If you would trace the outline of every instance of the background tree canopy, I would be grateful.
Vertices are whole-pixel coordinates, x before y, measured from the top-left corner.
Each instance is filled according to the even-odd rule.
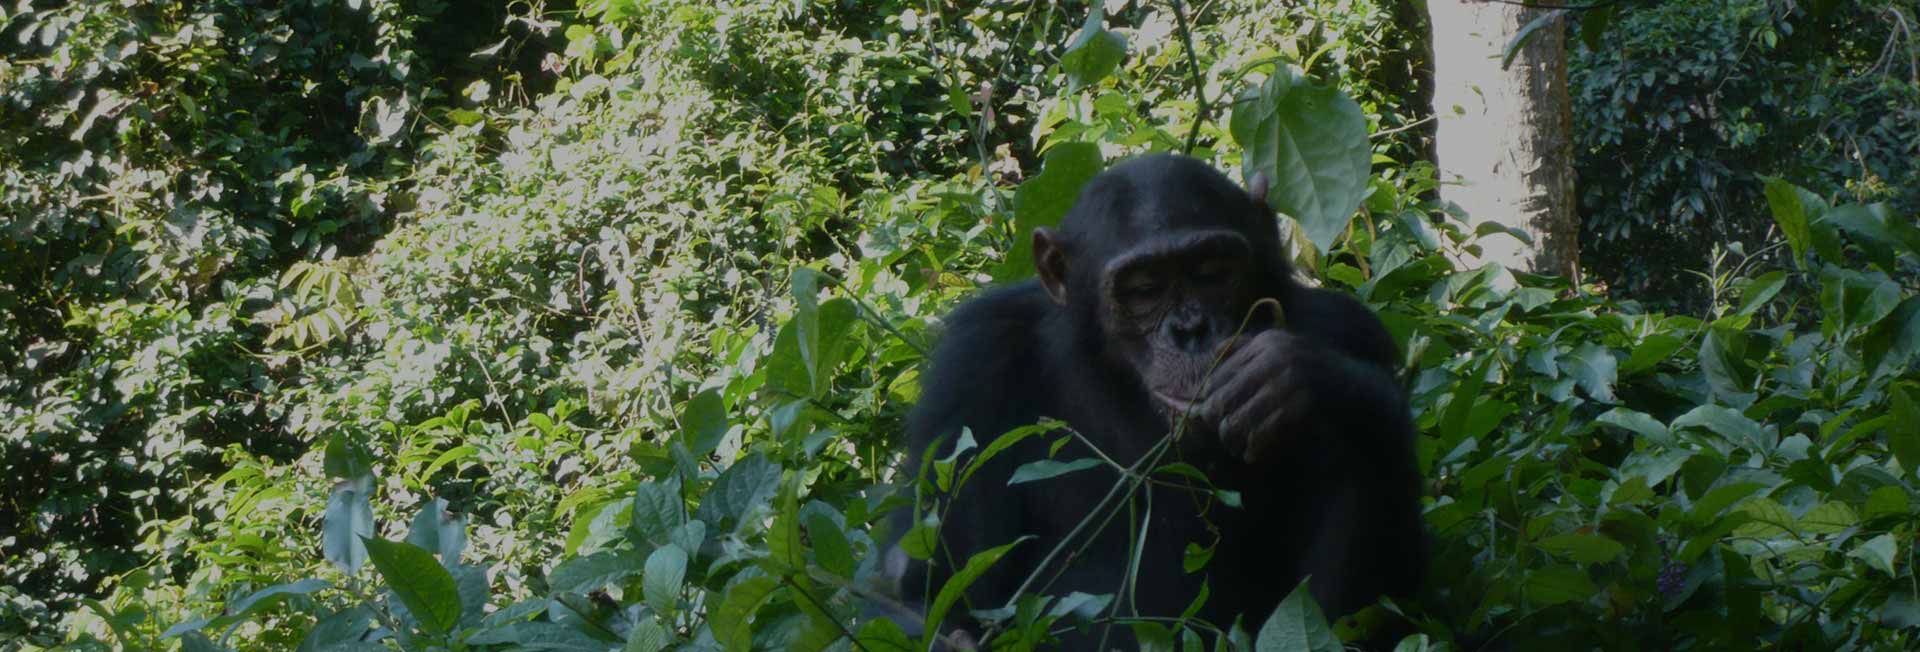
[[[1436,557],[1428,594],[1334,628],[1343,637],[1391,621],[1417,632],[1400,649],[1541,648],[1588,640],[1593,649],[1892,649],[1920,642],[1920,476],[1920,16],[1901,0],[1608,2],[1566,14],[1579,38],[1569,57],[1584,283],[1459,263],[1499,226],[1436,201],[1428,31],[1416,2],[1040,3],[316,0],[129,3],[18,0],[0,9],[0,649],[877,650],[911,644],[886,622],[859,618],[880,516],[919,475],[897,468],[901,423],[945,311],[985,284],[1027,275],[1027,233],[1057,217],[1082,180],[1119,157],[1185,148],[1227,170],[1292,163],[1260,157],[1258,128],[1309,130],[1327,117],[1285,97],[1285,78],[1350,99],[1372,167],[1343,173],[1359,209],[1286,220],[1302,269],[1378,311],[1403,350]],[[1037,596],[1002,618],[1005,650],[1034,646],[1050,627],[1112,620],[1107,596]],[[1315,611],[1292,601],[1276,615],[1248,614],[1236,650],[1328,639]],[[1197,650],[1202,623],[1127,623],[1145,645]],[[931,467],[921,481],[949,489],[989,447]]]

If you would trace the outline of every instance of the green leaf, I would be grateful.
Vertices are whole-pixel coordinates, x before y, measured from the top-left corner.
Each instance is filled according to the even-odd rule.
[[[1874,616],[1882,625],[1897,629],[1909,629],[1920,627],[1920,599],[1910,590],[1898,589],[1890,592],[1885,602],[1874,612]]]
[[[1617,361],[1608,348],[1592,343],[1587,343],[1574,350],[1571,356],[1565,360],[1566,371],[1575,379],[1577,384],[1595,400],[1605,403],[1617,403],[1619,399],[1612,393],[1617,376]]]
[[[1751,519],[1733,530],[1735,536],[1761,538],[1785,537],[1794,535],[1798,522],[1785,507],[1768,498],[1762,497],[1750,500],[1739,507],[1737,512]]]
[[[1012,542],[974,554],[967,561],[962,568],[955,572],[939,590],[927,614],[926,628],[929,638],[942,631],[940,627],[951,607],[960,600],[970,586],[1013,548],[1031,537],[1022,537]],[[922,648],[930,647],[930,641],[923,641]]]
[[[1100,466],[1102,461],[1092,458],[1083,458],[1065,462],[1050,460],[1039,460],[1022,465],[1014,471],[1007,484],[1012,485],[1048,479],[1070,473]]]
[[[374,538],[364,538],[369,558],[389,587],[425,629],[437,633],[447,633],[458,623],[463,609],[454,578],[429,552],[411,544]]]
[[[1822,221],[1830,223],[1848,235],[1873,264],[1888,272],[1897,271],[1895,262],[1901,250],[1906,249],[1906,244],[1893,233],[1889,225],[1888,209],[1885,205],[1877,204],[1871,205],[1849,204],[1832,208],[1821,216]]]
[[[1575,567],[1552,566],[1535,570],[1527,574],[1524,587],[1527,599],[1539,606],[1547,606],[1591,599],[1597,591],[1590,577],[1585,571]]]
[[[736,583],[727,589],[718,606],[711,615],[711,627],[715,638],[729,652],[744,652],[750,649],[752,640],[751,619],[761,606],[779,585],[778,577],[759,575]]]
[[[938,536],[939,521],[937,513],[928,513],[902,536],[899,546],[910,558],[917,560],[927,560],[931,558],[939,543]]]
[[[1342,647],[1321,610],[1308,591],[1308,580],[1302,580],[1276,608],[1260,628],[1254,647],[1257,652],[1340,652]]]
[[[687,403],[681,415],[681,430],[686,446],[695,456],[704,457],[716,450],[729,429],[729,422],[724,403],[718,389],[708,389],[695,394]]]
[[[1785,272],[1777,270],[1752,279],[1744,279],[1738,283],[1740,289],[1741,303],[1736,315],[1752,315],[1770,301],[1784,288],[1787,278]]]
[[[1577,562],[1590,564],[1609,562],[1619,557],[1625,550],[1624,546],[1610,538],[1598,534],[1566,533],[1541,540],[1536,545],[1541,549]]]
[[[1205,567],[1214,555],[1216,549],[1212,546],[1203,548],[1196,543],[1189,542],[1184,549],[1182,564],[1183,571],[1187,573],[1193,573]]]
[[[1905,298],[1886,318],[1877,321],[1860,340],[1863,353],[1862,362],[1866,368],[1876,373],[1896,372],[1905,368],[1920,351],[1920,295]]]
[[[457,563],[466,543],[466,519],[447,511],[447,502],[443,499],[436,498],[422,505],[421,509],[412,522],[406,541],[438,555],[445,566]]]
[[[845,578],[851,578],[857,565],[851,544],[842,530],[833,520],[824,513],[816,511],[807,515],[804,520],[808,537],[813,546],[816,559],[822,567],[838,576]]]
[[[1858,525],[1858,516],[1854,509],[1845,503],[1829,501],[1821,504],[1809,510],[1798,520],[1798,528],[1800,532],[1812,534],[1838,534]]]
[[[1134,634],[1137,648],[1141,652],[1175,652],[1175,639],[1172,631],[1157,622],[1134,622],[1130,625]]]
[[[574,594],[586,594],[617,583],[642,572],[644,561],[635,551],[622,550],[618,551],[605,551],[564,560],[548,573],[547,584],[555,592]]]
[[[803,570],[806,564],[805,548],[800,535],[798,496],[801,475],[789,472],[785,474],[785,479],[779,484],[775,499],[776,505],[775,514],[766,536],[768,555],[766,560],[775,566],[771,569],[786,575]]]
[[[1234,140],[1243,146],[1242,174],[1249,182],[1263,174],[1270,181],[1266,195],[1269,205],[1297,221],[1319,253],[1325,254],[1345,229],[1367,192],[1371,159],[1365,115],[1360,106],[1340,89],[1307,84],[1283,64],[1258,88],[1250,89],[1236,101],[1229,125]]]
[[[328,440],[323,459],[323,468],[329,478],[340,480],[352,479],[371,474],[372,465],[370,455],[365,448],[342,431],[336,431]]]
[[[1699,365],[1715,395],[1730,402],[1740,397],[1747,397],[1745,402],[1750,402],[1755,380],[1755,373],[1747,361],[1751,339],[1747,333],[1722,326],[1716,326],[1709,329],[1701,344],[1697,357]]]
[[[791,292],[796,306],[794,314],[780,329],[776,336],[774,350],[766,361],[768,385],[794,397],[822,397],[830,390],[832,377],[854,341],[844,335],[857,323],[857,311],[851,301],[843,297],[817,304],[820,273],[803,267],[793,271]]]
[[[1430,652],[1434,649],[1431,641],[1428,635],[1424,634],[1413,634],[1405,637],[1394,647],[1394,652]]]
[[[1449,447],[1465,439],[1469,422],[1475,406],[1481,398],[1481,390],[1488,367],[1493,361],[1492,356],[1486,356],[1471,364],[1460,378],[1449,398],[1445,411],[1441,416],[1439,426],[1443,443]]]
[[[1032,235],[1035,228],[1057,226],[1075,202],[1083,186],[1105,167],[1097,144],[1088,142],[1065,142],[1047,149],[1040,174],[1021,183],[1014,196],[1015,232],[1011,247],[991,275],[997,281],[1004,282],[1027,278],[1036,274],[1032,257]]]
[[[1902,293],[1899,285],[1882,273],[1862,273],[1830,265],[1822,269],[1820,277],[1822,307],[1824,311],[1822,332],[1830,336],[1847,329],[1873,326],[1893,313],[1900,303]]]
[[[660,652],[673,643],[673,635],[655,618],[644,618],[629,631],[625,647],[622,652]]]
[[[1656,333],[1648,336],[1635,346],[1628,360],[1621,366],[1620,371],[1627,374],[1631,374],[1646,370],[1664,361],[1685,345],[1687,340],[1677,335],[1666,333]]]
[[[350,480],[343,480],[336,483],[330,496],[323,520],[323,556],[344,574],[351,575],[357,572],[368,558],[362,539],[373,534],[373,522],[369,496],[372,485],[372,477],[363,475]]]
[[[1675,419],[1671,427],[1676,430],[1692,427],[1703,427],[1724,437],[1732,443],[1763,452],[1773,449],[1773,437],[1758,423],[1736,410],[1716,405],[1700,405]]]
[[[1688,520],[1697,526],[1704,526],[1716,518],[1729,507],[1766,487],[1762,484],[1751,482],[1736,482],[1715,487],[1694,502],[1688,514]]]
[[[1762,176],[1764,183],[1764,192],[1774,220],[1780,227],[1794,255],[1794,261],[1797,266],[1802,266],[1811,243],[1809,208],[1803,198],[1804,191],[1781,179]]]
[[[778,489],[782,471],[778,466],[763,455],[756,453],[736,462],[717,478],[696,512],[696,517],[710,524],[722,533],[731,531],[734,525],[748,521],[753,514],[766,506]]]
[[[973,437],[971,429],[963,426],[946,456],[934,461],[933,468],[935,475],[935,485],[941,492],[950,492],[954,490],[952,482],[955,468],[959,457],[977,447],[977,443]]]
[[[855,637],[857,643],[855,650],[888,651],[908,651],[926,648],[922,646],[917,646],[894,621],[888,618],[871,618],[863,625]]]
[[[1903,515],[1909,512],[1911,505],[1911,500],[1905,488],[1900,486],[1882,486],[1872,491],[1868,496],[1865,509],[1867,519],[1873,519],[1881,516],[1896,515]]]
[[[353,645],[362,643],[362,639],[367,635],[373,622],[373,615],[367,606],[361,605],[348,608],[320,619],[301,640],[296,652],[344,652],[352,649]]]
[[[1090,621],[1096,619],[1104,612],[1113,600],[1113,594],[1089,594],[1084,592],[1074,591],[1063,597],[1049,608],[1047,614],[1051,617],[1075,616]]]
[[[1127,41],[1122,35],[1104,29],[1104,3],[1091,3],[1090,11],[1081,28],[1069,43],[1060,60],[1063,69],[1067,74],[1070,92],[1074,92],[1103,80],[1115,69],[1126,54]]]
[[[669,535],[688,520],[678,477],[671,476],[663,481],[647,481],[639,484],[631,504],[629,526],[630,538],[649,547],[655,547],[666,544],[669,540]]]
[[[1899,464],[1903,479],[1911,479],[1911,475],[1920,463],[1920,401],[1916,400],[1909,386],[1901,385],[1892,388],[1890,392],[1893,417],[1886,427],[1887,441]]]
[[[1039,423],[1019,427],[1002,434],[991,441],[976,455],[968,463],[960,475],[960,479],[956,486],[964,486],[981,467],[1004,451],[1016,444],[1031,437],[1056,430],[1065,426],[1060,421],[1047,420]]]
[[[655,611],[670,617],[678,607],[678,597],[685,578],[689,558],[688,553],[675,545],[667,545],[656,549],[648,556],[642,578],[642,588],[645,601]]]
[[[1595,423],[1613,426],[1638,434],[1649,441],[1664,446],[1672,446],[1676,443],[1673,435],[1663,424],[1649,415],[1622,407],[1615,407],[1595,418]]]
[[[1607,2],[1602,2],[1595,5],[1583,12],[1580,21],[1580,39],[1588,50],[1599,51],[1602,46],[1602,38],[1612,24],[1614,17],[1614,4]]]
[[[1880,571],[1891,577],[1898,577],[1895,561],[1898,550],[1895,538],[1890,534],[1880,534],[1857,546],[1849,552],[1848,556],[1862,561],[1870,567]]]
[[[262,589],[229,604],[218,617],[184,622],[171,627],[162,633],[162,638],[172,638],[189,632],[205,629],[215,631],[222,630],[234,624],[246,621],[293,596],[310,594],[331,587],[330,583],[318,579],[310,578],[290,583],[275,585]]]

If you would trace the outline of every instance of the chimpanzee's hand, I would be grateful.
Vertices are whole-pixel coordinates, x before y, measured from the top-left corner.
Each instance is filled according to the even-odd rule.
[[[1261,462],[1281,447],[1282,443],[1302,437],[1313,424],[1310,420],[1315,398],[1312,384],[1332,380],[1324,378],[1313,379],[1330,365],[1323,364],[1326,356],[1333,355],[1311,342],[1282,330],[1268,329],[1226,343],[1226,357],[1212,373],[1205,397],[1195,410],[1202,420],[1213,425],[1226,450],[1249,463]]]

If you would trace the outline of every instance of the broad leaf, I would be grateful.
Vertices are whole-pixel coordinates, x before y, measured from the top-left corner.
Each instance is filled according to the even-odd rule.
[[[406,541],[429,551],[439,556],[443,564],[450,566],[458,562],[466,541],[466,519],[447,511],[447,502],[443,499],[436,498],[423,504],[413,521]]]
[[[458,623],[463,607],[454,579],[430,552],[412,544],[365,537],[368,557],[389,587],[425,629],[438,633],[448,632]]]
[[[669,615],[674,613],[678,604],[678,597],[687,571],[688,553],[675,545],[666,545],[655,550],[647,559],[642,580],[643,594],[648,605],[658,613]]]
[[[940,589],[927,615],[926,630],[930,636],[941,631],[940,626],[949,611],[960,599],[971,585],[1014,547],[1031,537],[1023,537],[1012,542],[977,553],[970,557],[961,569],[954,573]]]
[[[1048,479],[1101,465],[1101,461],[1093,458],[1082,458],[1066,462],[1051,460],[1039,460],[1022,465],[1015,470],[1006,484],[1011,485]]]
[[[324,558],[346,575],[355,574],[366,561],[367,553],[362,540],[373,534],[373,523],[369,496],[372,485],[372,477],[363,475],[353,479],[337,482],[330,496],[323,521],[322,540]]]
[[[677,477],[669,477],[662,481],[650,481],[639,483],[632,501],[629,524],[630,538],[649,547],[655,547],[668,543],[670,534],[688,520],[685,504]]]
[[[1097,83],[1111,74],[1125,56],[1128,41],[1122,35],[1104,29],[1104,3],[1094,2],[1081,28],[1075,35],[1059,60],[1068,78],[1070,91],[1075,91]]]
[[[722,397],[717,389],[708,389],[697,393],[688,401],[681,414],[681,433],[688,448],[694,455],[703,457],[715,451],[729,428],[729,422]]]
[[[1341,642],[1335,637],[1327,620],[1307,589],[1308,581],[1301,581],[1280,604],[1260,628],[1254,647],[1257,652],[1341,652]]]
[[[754,614],[779,585],[778,577],[759,575],[736,583],[728,589],[710,616],[710,622],[715,639],[729,652],[744,652],[750,648],[752,640],[751,621]]]
[[[1056,145],[1047,151],[1039,174],[1021,183],[1014,196],[1014,217],[1015,235],[1003,261],[992,272],[993,279],[1003,282],[1027,278],[1035,274],[1032,247],[1032,235],[1035,228],[1057,226],[1077,200],[1082,187],[1102,170],[1104,165],[1098,146],[1094,143],[1068,142]]]
[[[1371,160],[1365,115],[1358,104],[1338,88],[1316,86],[1297,78],[1287,66],[1278,66],[1264,84],[1241,95],[1230,118],[1230,132],[1243,149],[1242,173],[1249,182],[1264,173],[1269,185],[1266,195],[1270,207],[1298,221],[1317,251],[1324,255],[1346,228],[1367,192]]]

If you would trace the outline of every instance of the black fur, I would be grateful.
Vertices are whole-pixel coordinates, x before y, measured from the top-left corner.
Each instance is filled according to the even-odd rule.
[[[1425,554],[1409,410],[1393,374],[1397,349],[1375,315],[1348,295],[1303,287],[1292,279],[1271,213],[1209,165],[1179,156],[1148,156],[1120,164],[1089,183],[1060,229],[1074,259],[1074,288],[1091,287],[1085,275],[1124,248],[1175,229],[1214,226],[1236,230],[1253,244],[1261,295],[1280,300],[1288,331],[1330,352],[1310,375],[1315,424],[1257,467],[1230,453],[1210,434],[1189,431],[1162,463],[1185,462],[1203,470],[1218,487],[1240,492],[1244,506],[1234,510],[1203,494],[1164,486],[1143,488],[1133,501],[1142,516],[1151,491],[1150,528],[1134,594],[1118,596],[1118,614],[1177,618],[1207,582],[1211,594],[1200,617],[1224,627],[1241,617],[1254,630],[1301,578],[1311,574],[1313,593],[1331,617],[1364,607],[1383,595],[1408,595],[1423,577]],[[969,427],[982,448],[1001,433],[1046,418],[1062,419],[1121,464],[1132,464],[1169,431],[1168,418],[1149,397],[1137,373],[1111,364],[1094,321],[1100,302],[1087,291],[1074,292],[1067,308],[1056,304],[1036,280],[986,292],[951,313],[909,425],[911,469],[926,455],[946,456],[962,427]],[[910,563],[898,584],[902,602],[919,609],[971,554],[1034,534],[979,580],[945,623],[979,633],[965,609],[997,609],[1121,477],[1105,466],[1045,481],[1009,486],[1004,483],[1017,466],[1046,457],[1053,436],[1031,438],[997,457],[952,498],[935,564]],[[1064,571],[1043,593],[1117,593],[1129,559],[1130,515],[1124,510],[1079,557],[1053,564]],[[1212,542],[1220,540],[1211,562],[1197,574],[1182,570],[1183,549]],[[1066,649],[1092,649],[1101,636],[1097,630],[1068,636]],[[1054,456],[1065,461],[1094,455],[1076,441]],[[1119,626],[1108,645],[1132,646],[1128,627]],[[896,534],[910,525],[910,514],[895,518]]]

